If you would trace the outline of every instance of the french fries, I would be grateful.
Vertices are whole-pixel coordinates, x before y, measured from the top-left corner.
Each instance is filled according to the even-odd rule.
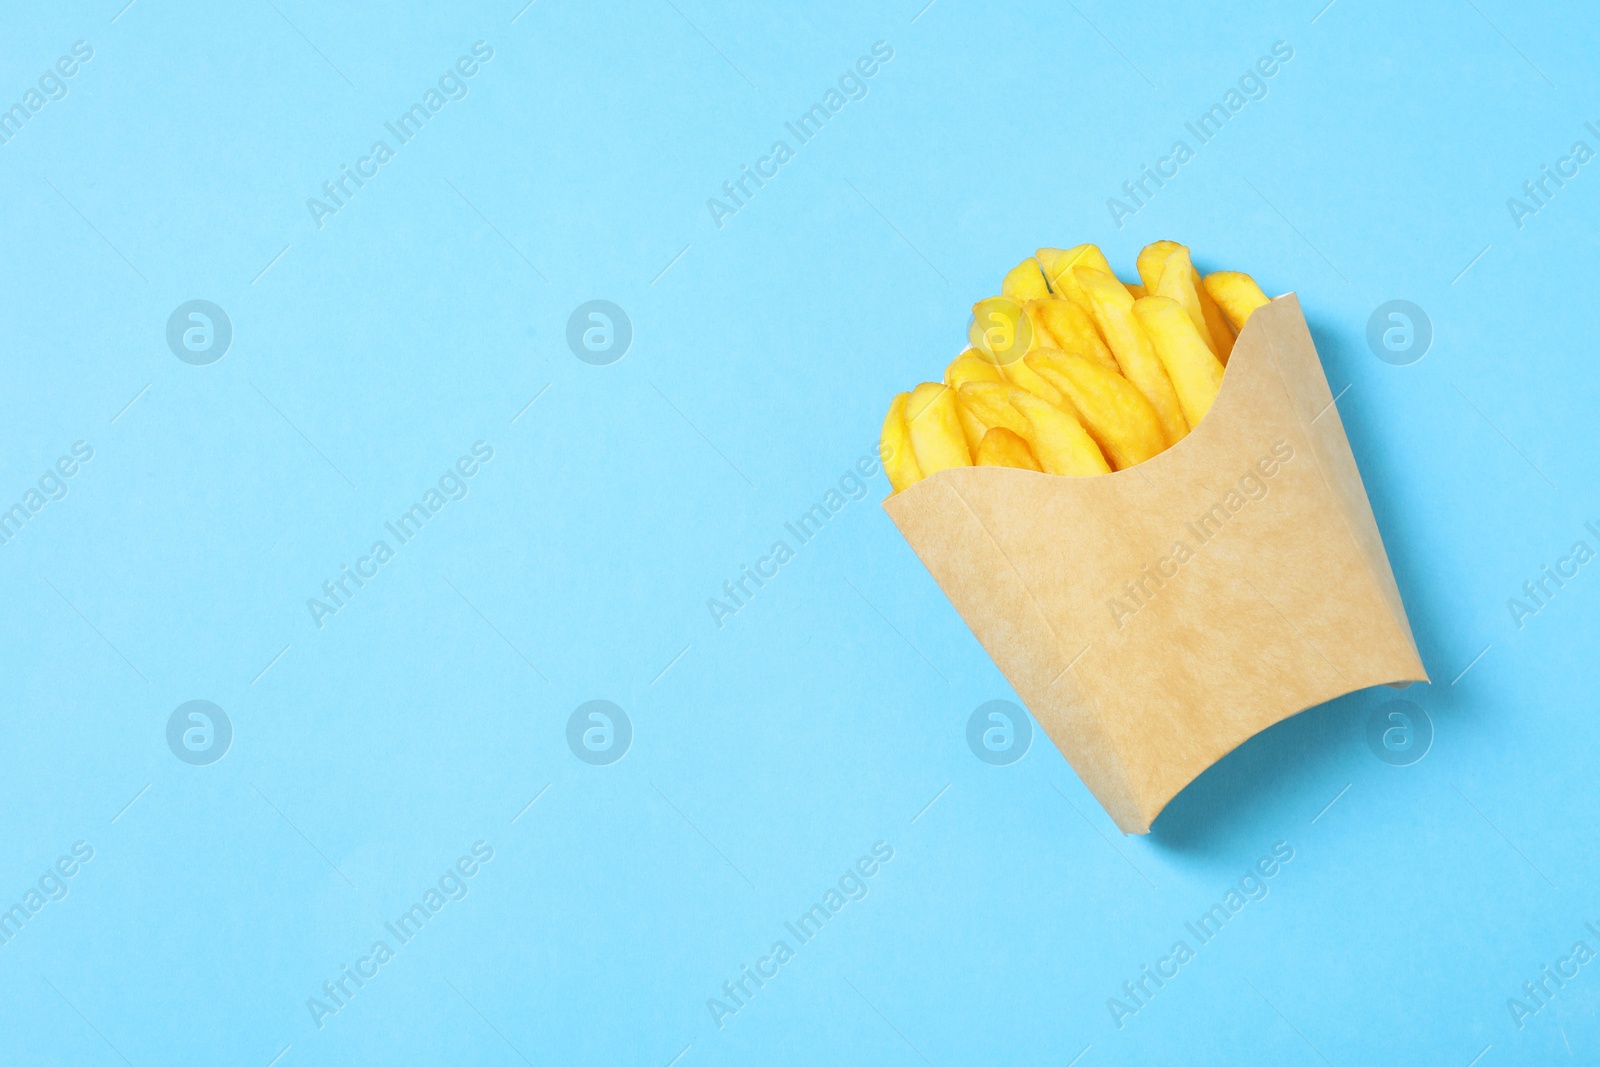
[[[1100,336],[1092,320],[1086,312],[1071,300],[1053,296],[1046,299],[1029,301],[1023,306],[1033,325],[1034,343],[1032,350],[1047,348],[1076,352],[1095,361],[1112,373],[1121,373],[1113,355]]]
[[[1149,290],[1149,295],[1169,299],[1178,304],[1190,320],[1201,339],[1213,356],[1221,358],[1209,331],[1199,297],[1201,282],[1193,267],[1187,249],[1180,246],[1170,253],[1163,262],[1162,273],[1157,285]]]
[[[1167,240],[1159,240],[1148,245],[1137,254],[1136,269],[1148,293],[1153,293],[1157,290],[1165,264],[1165,260],[1169,254],[1182,246],[1175,242]]]
[[[1079,267],[1073,271],[1076,281],[1091,303],[1091,314],[1126,376],[1145,396],[1157,413],[1169,444],[1174,444],[1188,433],[1189,428],[1171,381],[1152,344],[1133,314],[1134,298],[1113,275],[1089,268]]]
[[[1084,426],[1117,470],[1126,469],[1161,452],[1167,444],[1159,419],[1147,400],[1127,379],[1083,357],[1071,353],[1045,350],[1026,357],[1031,367],[1069,396],[1080,415]]]
[[[1037,259],[1030,256],[1008,272],[1002,281],[1001,295],[1019,302],[1042,298],[1049,295],[1049,290]]]
[[[924,477],[947,468],[972,465],[971,454],[957,414],[955,391],[940,383],[921,383],[913,390],[906,402],[905,413],[912,450],[919,469]]]
[[[1207,330],[1213,342],[1213,349],[1222,363],[1226,366],[1235,338],[1235,332],[1191,262],[1191,272]]]
[[[1091,243],[1065,250],[1045,248],[1037,249],[1036,259],[1040,264],[1053,292],[1073,301],[1086,311],[1092,313],[1092,309],[1073,275],[1074,268],[1084,266],[1114,276],[1112,268],[1099,248]]]
[[[944,381],[949,388],[957,390],[966,382],[977,381],[998,383],[1004,380],[995,366],[974,350],[967,350],[950,363],[945,372]],[[979,444],[987,428],[967,407],[957,402],[957,414],[969,447],[975,455]]]
[[[972,308],[973,321],[969,328],[969,343],[997,366],[1004,366],[1020,360],[1031,346],[1032,324],[1019,302],[1009,297],[999,296],[978,301]]]
[[[1213,353],[1225,365],[1234,339],[1234,333],[1189,259],[1188,249],[1175,242],[1163,240],[1148,244],[1138,255],[1137,267],[1149,295],[1167,296],[1180,302],[1206,338]],[[1168,257],[1182,253],[1182,270],[1168,277],[1165,271]]]
[[[1207,275],[1204,280],[1204,287],[1220,307],[1235,331],[1242,329],[1244,323],[1255,309],[1268,303],[1268,299],[1250,275],[1238,272],[1224,271]]]
[[[1157,296],[1134,301],[1133,313],[1150,339],[1171,381],[1186,420],[1191,427],[1197,425],[1209,409],[1221,385],[1223,368],[1183,306],[1171,299]]]
[[[969,337],[975,349],[996,368],[1002,379],[1026,389],[1053,404],[1064,403],[1058,390],[1040,378],[1022,363],[1025,353],[1034,347],[1035,335],[1030,317],[1022,306],[1008,296],[983,299],[973,306],[973,322],[969,330]],[[1033,261],[1024,261],[1023,268]]]
[[[1002,373],[1008,381],[1050,403],[1060,406],[1066,406],[1068,402],[1059,390],[1026,365],[1025,358],[1002,367]]]
[[[947,366],[944,378],[945,384],[956,389],[970,381],[1004,382],[1004,378],[998,367],[975,349],[966,349]]]
[[[998,295],[974,303],[969,347],[947,365],[941,382],[926,382],[893,398],[882,428],[882,460],[894,493],[953,466],[1006,466],[1060,476],[1084,477],[1129,469],[1177,443],[1204,419],[1219,394],[1236,334],[1267,298],[1249,275],[1227,270],[1200,276],[1185,245],[1157,240],[1138,253],[1139,283],[1121,282],[1099,248],[1089,243],[1066,249],[1043,248],[1005,273]]]
[[[894,397],[883,426],[880,445],[880,453],[886,474],[894,492],[898,492],[921,480],[922,472],[915,459],[905,413],[910,393],[902,392]]]
[[[1029,445],[1023,437],[1004,427],[995,427],[988,430],[981,440],[975,456],[975,466],[1006,466],[1031,470],[1038,472],[1042,470]]]
[[[1074,416],[1026,391],[1012,387],[1009,397],[1012,406],[1022,413],[1028,424],[1028,431],[1022,434],[1045,473],[1078,476],[1109,473],[1111,469],[1097,445]]]
[[[985,427],[985,431],[997,427],[1003,427],[1025,438],[1029,428],[1026,418],[1011,404],[1010,393],[1013,388],[1004,383],[971,382],[962,386],[958,389],[960,404],[972,413]]]

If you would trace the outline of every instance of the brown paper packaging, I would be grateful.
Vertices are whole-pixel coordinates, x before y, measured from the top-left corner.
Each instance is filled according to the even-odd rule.
[[[1185,439],[1143,464],[1107,475],[1073,478],[1004,467],[970,467],[941,471],[886,499],[884,508],[1042,727],[1123,832],[1144,833],[1170,800],[1199,774],[1252,735],[1302,710],[1367,686],[1427,681],[1370,505],[1298,301],[1291,293],[1255,311],[1238,337],[1212,410]]]

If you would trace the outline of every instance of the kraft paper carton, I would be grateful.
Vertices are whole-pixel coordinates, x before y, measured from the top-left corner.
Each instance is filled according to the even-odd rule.
[[[884,508],[1043,728],[1123,831],[1144,834],[1172,797],[1212,764],[1254,734],[1304,709],[1368,686],[1427,680],[1362,482],[1296,296],[1290,293],[1255,311],[1237,339],[1215,405],[1187,438],[1143,464],[1107,475],[1073,478],[1002,467],[957,468],[936,473],[885,500]]]

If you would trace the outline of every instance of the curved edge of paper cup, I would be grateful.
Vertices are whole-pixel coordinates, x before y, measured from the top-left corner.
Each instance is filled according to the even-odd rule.
[[[1339,687],[1339,691],[1330,693],[1304,706],[1289,712],[1265,726],[1237,738],[1217,757],[1176,788],[1151,811],[1140,815],[1140,825],[1126,827],[1117,819],[1119,827],[1125,833],[1144,835],[1149,833],[1153,824],[1173,801],[1187,788],[1251,739],[1290,719],[1338,698],[1379,686],[1403,688],[1414,683],[1431,681],[1418,659],[1414,671],[1404,670],[1394,677],[1374,679],[1369,682],[1347,688]]]

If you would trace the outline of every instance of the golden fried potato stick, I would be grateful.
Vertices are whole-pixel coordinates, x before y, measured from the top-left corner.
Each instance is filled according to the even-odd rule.
[[[1072,401],[1085,428],[1100,447],[1115,469],[1126,469],[1163,451],[1167,444],[1166,437],[1154,409],[1134,385],[1120,375],[1106,370],[1095,362],[1073,353],[1045,350],[1028,355],[1027,361],[1032,368],[1063,391]]]
[[[1165,297],[1155,296],[1134,301],[1133,312],[1152,343],[1176,391],[1185,418],[1191,427],[1198,426],[1215,399],[1223,378],[1223,366],[1210,349],[1204,336],[1181,304]],[[1166,276],[1177,274],[1187,254],[1179,252],[1169,258]]]
[[[1003,382],[1004,378],[999,369],[990,360],[975,349],[966,349],[947,366],[944,378],[945,384],[956,389],[970,381]]]
[[[1075,303],[1063,297],[1051,297],[1047,299],[1026,302],[1024,309],[1033,325],[1034,338],[1031,351],[1046,349],[1057,349],[1076,353],[1092,359],[1113,373],[1120,373],[1120,369],[1089,315]]]
[[[922,383],[915,387],[907,401],[905,415],[913,451],[919,470],[926,476],[951,467],[971,466],[972,458],[957,415],[956,392],[941,383]]]
[[[1125,377],[1135,385],[1155,409],[1169,444],[1174,444],[1187,434],[1189,427],[1170,378],[1151,342],[1133,313],[1134,299],[1123,284],[1110,274],[1078,266],[1072,274],[1091,304],[1091,314],[1113,353]]]
[[[1167,278],[1164,273],[1168,257],[1181,250],[1187,260],[1190,250],[1177,242],[1162,240],[1147,245],[1138,255],[1137,266],[1148,295],[1166,296],[1183,304],[1215,355],[1225,365],[1235,337],[1224,316],[1203,284],[1201,277],[1190,259],[1187,268],[1188,287],[1183,286],[1183,273]],[[1192,303],[1184,291],[1185,287],[1193,290],[1194,298]]]
[[[1070,407],[1070,402],[1051,384],[1026,365],[1025,359],[1019,359],[1000,368],[1005,378],[1011,383],[1054,405],[1065,408]]]
[[[1073,274],[1073,268],[1082,266],[1101,271],[1115,278],[1114,273],[1102,251],[1095,244],[1084,244],[1066,250],[1043,248],[1037,250],[1036,257],[1053,292],[1072,301],[1091,314],[1092,310]]]
[[[1029,300],[1042,298],[1050,294],[1038,261],[1032,257],[1024,260],[1008,272],[1002,282],[1001,294],[1019,303]]]
[[[1022,433],[1045,473],[1074,476],[1082,476],[1109,473],[1111,469],[1097,445],[1074,416],[1026,391],[1012,387],[1009,397],[1012,406],[1024,415],[1029,425],[1028,432]]]
[[[1006,383],[970,382],[959,387],[958,391],[961,404],[989,429],[996,427],[1003,427],[1025,437],[1029,428],[1027,420],[1010,402],[1010,393],[1017,388]]]
[[[1197,294],[1206,326],[1206,331],[1212,341],[1212,349],[1225,366],[1228,361],[1235,338],[1235,333],[1223,312],[1201,279],[1197,269],[1191,267]]]
[[[880,455],[893,492],[898,492],[922,479],[922,474],[915,457],[905,413],[910,394],[902,391],[893,398],[883,425],[880,442]]]
[[[1178,301],[1213,355],[1225,366],[1234,342],[1234,335],[1222,312],[1205,288],[1198,272],[1193,266],[1188,249],[1181,246],[1169,258],[1158,289],[1153,295],[1167,297]]]
[[[969,337],[974,347],[998,369],[1003,378],[1034,393],[1053,404],[1061,404],[1065,402],[1059,391],[1032,372],[1023,363],[1023,356],[1033,347],[1034,333],[1032,322],[1021,304],[1009,297],[986,298],[973,305],[973,322],[969,330]]]
[[[988,430],[981,441],[976,453],[975,466],[1004,466],[1038,471],[1042,470],[1026,440],[1014,432],[1004,427],[995,427]]]
[[[1251,276],[1242,272],[1222,271],[1207,275],[1204,280],[1204,287],[1220,307],[1237,334],[1254,310],[1270,302]]]
[[[970,454],[975,456],[977,447],[987,428],[971,411],[961,404],[958,396],[956,407],[958,420]]]
[[[972,306],[973,321],[969,327],[969,343],[998,367],[1019,361],[1031,346],[1032,325],[1018,300],[1004,296],[981,299]]]
[[[1187,247],[1179,246],[1169,254],[1158,285],[1147,295],[1169,299],[1179,304],[1194,326],[1202,341],[1215,357],[1221,358],[1211,338],[1198,295],[1199,279],[1193,267]]]
[[[1179,248],[1184,247],[1177,242],[1166,240],[1158,240],[1144,247],[1137,256],[1136,267],[1148,295],[1156,295],[1167,255]]]
[[[996,366],[975,350],[969,349],[952,361],[945,371],[944,382],[951,389],[959,390],[960,386],[971,381],[1000,383],[1005,380]],[[988,427],[960,401],[958,395],[957,414],[969,447],[974,453]]]
[[[1124,283],[1129,293],[1136,299],[1142,298],[1147,295],[1147,289],[1143,284],[1137,283]]]

